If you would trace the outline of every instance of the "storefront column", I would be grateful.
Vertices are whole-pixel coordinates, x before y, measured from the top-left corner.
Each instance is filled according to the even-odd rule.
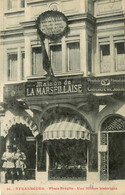
[[[46,157],[46,169],[48,175],[49,167],[49,147],[47,143]]]
[[[110,179],[108,177],[108,145],[107,141],[108,143],[107,139],[108,141],[107,136],[109,136],[105,133],[103,133],[99,132],[99,141],[98,139],[99,147],[98,145],[99,149],[99,166],[100,180],[104,180],[103,181]]]

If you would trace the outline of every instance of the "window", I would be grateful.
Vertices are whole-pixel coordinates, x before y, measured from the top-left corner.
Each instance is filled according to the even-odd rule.
[[[42,54],[41,47],[36,47],[32,49],[33,54],[32,57],[33,55],[32,62],[33,62],[32,65],[32,74],[34,75],[38,74],[37,75],[43,74],[44,73],[43,66],[43,59]]]
[[[67,43],[67,72],[74,71],[79,71],[80,69],[80,43],[78,42],[70,42],[72,43]]]
[[[8,8],[9,10],[13,9],[24,8],[25,6],[25,0],[8,0]]]
[[[121,43],[117,43],[115,44],[116,56],[116,71],[121,71],[125,70],[125,42],[119,42]]]
[[[90,40],[88,43],[88,72],[91,73],[92,71],[92,42]]]
[[[21,6],[19,7],[24,8],[25,6],[25,0],[21,0]]]
[[[51,59],[51,64],[54,72],[62,72],[62,49],[61,45],[52,45],[51,47],[50,45]]]
[[[8,54],[8,79],[9,81],[13,81],[17,80],[17,54],[15,53],[11,54]]]
[[[21,65],[22,69],[21,72],[22,76],[22,80],[24,80],[24,72],[25,60],[25,53],[23,52],[22,51],[21,56],[22,62],[21,60],[22,66]]]
[[[104,45],[102,45],[100,46],[101,54],[101,72],[103,73],[110,72],[111,64],[110,49],[110,45],[108,44]]]

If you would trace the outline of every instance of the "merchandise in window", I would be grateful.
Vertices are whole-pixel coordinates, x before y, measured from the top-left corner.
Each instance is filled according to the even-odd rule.
[[[125,42],[119,42],[121,43],[117,43],[115,44],[116,52],[116,71],[124,71],[125,69]]]
[[[51,47],[50,45],[51,57],[51,64],[54,72],[62,72],[62,49],[61,45],[52,45]]]
[[[15,53],[13,54],[8,54],[8,80],[11,81],[16,81],[17,79],[17,54]]]
[[[74,71],[79,71],[80,69],[80,43],[78,42],[70,42],[72,43],[67,43],[67,72]]]
[[[43,59],[42,54],[41,47],[36,47],[32,49],[33,54],[32,52],[33,56],[32,54],[32,74],[35,75],[41,75],[42,73],[42,76],[45,71],[43,69]]]
[[[101,72],[103,73],[110,72],[111,64],[110,48],[110,45],[108,44],[104,45],[102,45],[100,46],[101,54]]]

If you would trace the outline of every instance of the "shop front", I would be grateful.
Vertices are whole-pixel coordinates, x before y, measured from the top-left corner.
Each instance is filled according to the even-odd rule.
[[[34,79],[22,84],[6,85],[5,90],[4,97],[6,104],[10,105],[10,109],[14,107],[9,104],[14,101],[15,108],[14,106],[15,115],[9,119],[8,116],[5,116],[5,126],[3,126],[2,131],[6,141],[6,145],[9,144],[15,145],[20,148],[25,154],[27,158],[27,171],[28,179],[47,180],[77,180],[88,181],[91,177],[91,173],[98,174],[98,149],[97,134],[92,127],[91,115],[94,115],[96,109],[97,111],[97,106],[90,102],[89,98],[85,91],[86,81],[80,76],[75,76],[67,78],[68,77],[54,78],[52,80],[42,79]],[[32,116],[27,116],[27,109],[32,112]]]
[[[37,126],[31,118],[27,116],[15,116],[9,111],[8,110],[3,121],[2,128],[2,135],[3,139],[2,140],[2,144],[6,146],[2,152],[5,152],[6,149],[9,144],[12,148],[12,150],[16,155],[17,148],[19,148],[21,152],[23,152],[26,156],[26,162],[25,160],[26,168],[25,172],[26,176],[26,179],[35,179],[36,175],[36,137],[39,133],[37,127]],[[16,172],[15,174],[15,180],[16,178]],[[12,116],[9,118],[10,114]]]
[[[100,180],[120,180],[125,179],[125,171],[124,173],[125,165],[125,124],[125,120],[122,116],[116,115],[111,115],[113,116],[109,116],[103,123],[101,129],[101,135],[100,139],[103,150],[104,151],[100,152],[101,158]]]
[[[51,180],[87,180],[87,174],[88,160],[87,156],[88,150],[88,145],[90,141],[90,132],[89,130],[85,128],[86,124],[80,124],[80,121],[73,121],[75,120],[68,121],[71,119],[64,119],[64,118],[48,126],[45,130],[43,134],[43,142],[46,146],[47,153],[48,157],[48,169],[47,167],[48,175],[48,179]]]

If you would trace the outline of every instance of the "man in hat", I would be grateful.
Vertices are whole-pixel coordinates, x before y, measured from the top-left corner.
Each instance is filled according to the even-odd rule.
[[[26,159],[26,155],[22,152],[21,152],[20,148],[17,148],[17,153],[16,151],[15,156],[16,162],[15,162],[17,174],[17,180],[18,180],[22,177],[24,179],[25,179],[25,175],[26,163],[25,164]]]
[[[8,176],[11,175],[11,180],[13,184],[14,182],[14,170],[15,166],[14,162],[15,160],[14,153],[12,151],[12,146],[8,145],[7,147],[7,151],[3,154],[2,159],[4,162],[2,167],[4,168],[5,176],[5,183],[8,183]]]

